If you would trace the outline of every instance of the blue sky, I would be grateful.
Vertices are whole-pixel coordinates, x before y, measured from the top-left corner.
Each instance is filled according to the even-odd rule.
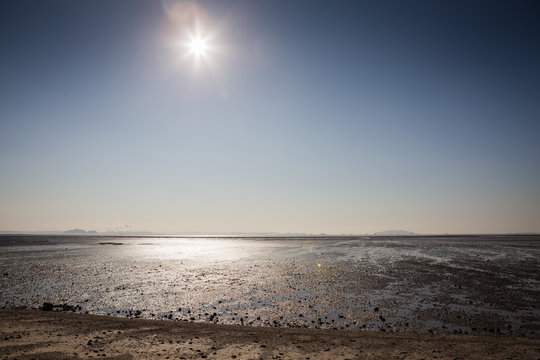
[[[105,231],[130,225],[130,229],[161,232],[255,232],[366,233],[398,228],[423,233],[540,232],[540,46],[540,11],[536,2],[402,1],[204,1],[193,3],[166,1],[22,1],[3,1],[0,6],[0,230],[61,230],[77,227]],[[205,32],[213,35],[205,63],[186,57],[183,31],[193,26],[185,11],[194,8]]]

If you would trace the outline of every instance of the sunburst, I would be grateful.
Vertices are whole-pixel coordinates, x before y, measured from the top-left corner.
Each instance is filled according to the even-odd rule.
[[[203,57],[207,56],[209,49],[209,45],[208,40],[203,37],[200,35],[193,35],[189,40],[187,45],[189,53],[194,56],[197,57]]]

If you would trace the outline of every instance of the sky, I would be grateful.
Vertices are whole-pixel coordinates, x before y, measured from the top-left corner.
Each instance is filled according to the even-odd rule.
[[[100,231],[128,230],[166,233],[199,232],[207,233],[256,232],[359,234],[398,229],[422,233],[485,233],[540,232],[540,7],[536,1],[203,1],[195,2],[139,0],[57,1],[8,0],[0,2],[0,231],[52,231],[79,228]],[[206,39],[206,53],[195,56],[188,44],[195,33]]]

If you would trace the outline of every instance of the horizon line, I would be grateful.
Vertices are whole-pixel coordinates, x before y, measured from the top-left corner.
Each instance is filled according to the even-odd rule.
[[[0,230],[0,235],[54,235],[77,236],[148,236],[171,237],[183,236],[186,237],[344,237],[367,236],[470,236],[479,236],[483,235],[498,236],[508,236],[512,235],[517,236],[521,235],[526,236],[540,235],[538,232],[519,232],[491,233],[487,232],[469,233],[418,233],[402,230],[390,230],[371,233],[326,233],[284,232],[189,232],[167,233],[144,231],[87,231],[83,230],[79,232],[71,230],[63,231],[29,231],[7,230]]]

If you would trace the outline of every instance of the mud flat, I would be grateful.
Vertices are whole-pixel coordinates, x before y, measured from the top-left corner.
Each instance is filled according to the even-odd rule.
[[[540,236],[380,237],[272,238],[196,238],[36,236],[0,236],[0,309],[35,309],[44,308],[118,317],[242,325],[330,330],[355,330],[425,334],[463,334],[485,336],[540,338]]]
[[[124,359],[348,359],[366,358],[409,359],[538,359],[540,355],[540,339],[488,336],[415,334],[349,330],[297,329],[277,327],[262,327],[126,318],[62,312],[27,310],[0,310],[0,359],[72,359],[101,358]]]

